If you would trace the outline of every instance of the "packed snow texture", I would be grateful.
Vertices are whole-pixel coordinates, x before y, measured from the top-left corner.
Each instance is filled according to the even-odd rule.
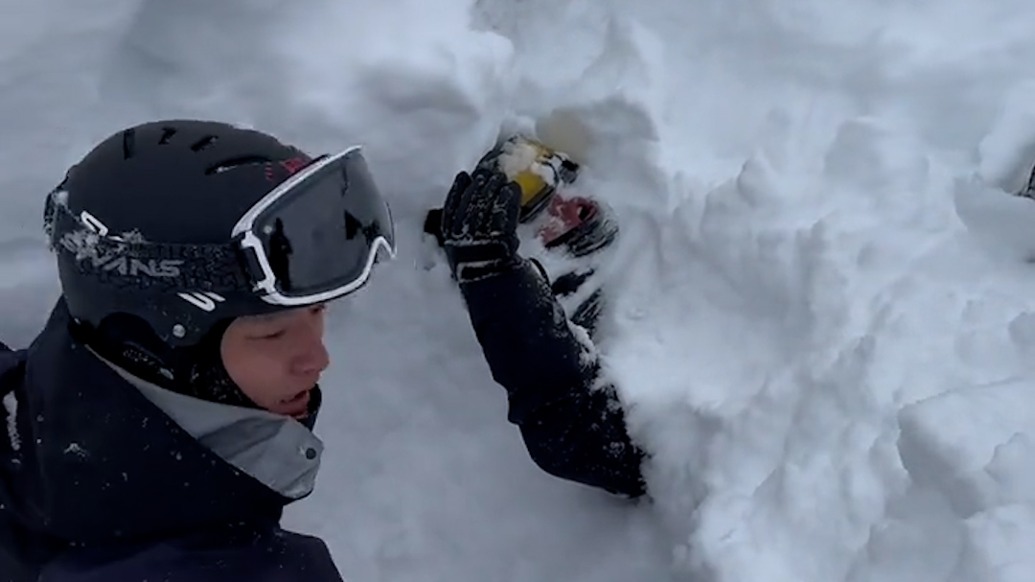
[[[130,123],[157,117],[200,116],[260,127],[317,152],[362,143],[398,219],[401,257],[377,269],[372,285],[333,310],[328,338],[335,361],[324,382],[327,397],[318,434],[329,444],[315,495],[289,509],[287,526],[325,537],[344,574],[353,581],[675,580],[797,582],[1028,582],[1035,578],[1035,266],[1035,202],[1009,196],[1023,186],[1035,154],[1034,3],[1020,0],[889,3],[881,1],[669,0],[435,0],[312,0],[303,6],[271,0],[41,0],[0,6],[0,205],[0,337],[12,344],[28,344],[58,291],[39,227],[44,196],[91,143]],[[506,423],[503,390],[493,384],[444,263],[420,231],[423,210],[441,203],[456,171],[470,167],[503,129],[530,131],[585,164],[580,187],[606,200],[621,221],[622,236],[606,270],[610,298],[599,349],[628,409],[630,430],[653,456],[646,468],[652,501],[631,503],[544,475],[529,461],[515,428]]]

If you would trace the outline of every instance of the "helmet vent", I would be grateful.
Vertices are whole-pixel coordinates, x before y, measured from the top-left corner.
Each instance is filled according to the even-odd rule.
[[[243,156],[245,157],[234,158],[217,163],[209,167],[205,171],[206,175],[218,174],[223,172],[243,166],[252,165],[257,165],[269,163],[270,159],[260,156]]]
[[[210,135],[201,139],[195,143],[191,145],[191,150],[197,152],[202,150],[210,146],[217,141],[218,137],[214,135]]]
[[[163,132],[159,142],[160,145],[164,145],[168,144],[171,138],[176,134],[177,130],[171,127],[163,127]]]
[[[135,154],[135,132],[132,128],[127,130],[122,133],[122,146],[124,159],[129,159]]]

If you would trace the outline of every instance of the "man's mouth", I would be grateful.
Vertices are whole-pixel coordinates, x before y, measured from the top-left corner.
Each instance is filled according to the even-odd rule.
[[[279,401],[276,412],[287,416],[291,416],[297,418],[303,418],[308,415],[308,411],[311,389],[306,389],[293,396]]]

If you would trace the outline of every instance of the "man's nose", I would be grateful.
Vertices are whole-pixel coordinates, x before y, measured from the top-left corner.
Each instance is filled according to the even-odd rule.
[[[321,321],[305,327],[299,346],[300,349],[296,358],[296,371],[305,374],[319,374],[329,366],[329,355],[323,340],[323,326]]]

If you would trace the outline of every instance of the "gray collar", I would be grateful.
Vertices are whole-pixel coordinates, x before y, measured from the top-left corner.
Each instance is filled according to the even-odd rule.
[[[323,450],[323,443],[307,428],[295,419],[260,410],[206,401],[167,390],[137,377],[101,358],[118,373],[197,441],[229,463],[285,497],[299,499],[312,493]]]

